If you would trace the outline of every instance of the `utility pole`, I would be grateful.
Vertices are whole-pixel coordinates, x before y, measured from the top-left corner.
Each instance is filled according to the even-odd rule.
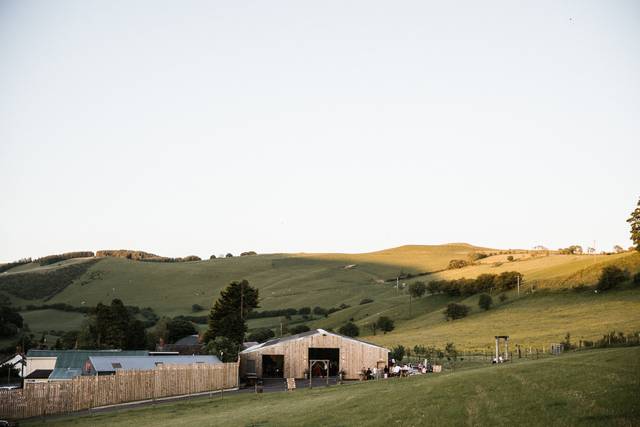
[[[244,281],[240,282],[240,315],[242,321],[243,319],[243,293],[244,287],[243,285]]]
[[[518,275],[517,278],[517,294],[519,298],[520,295],[520,275]]]

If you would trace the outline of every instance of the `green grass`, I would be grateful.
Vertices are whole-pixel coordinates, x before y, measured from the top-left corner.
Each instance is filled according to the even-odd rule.
[[[495,307],[486,312],[477,306],[478,296],[461,300],[473,309],[468,317],[453,321],[446,321],[443,314],[445,299],[440,307],[399,323],[399,327],[394,331],[385,335],[367,336],[366,339],[387,346],[401,344],[412,347],[417,344],[432,345],[442,348],[448,342],[454,342],[458,348],[483,350],[492,348],[494,335],[509,335],[512,343],[535,348],[548,348],[549,344],[562,341],[567,332],[571,333],[572,339],[576,344],[580,340],[593,340],[612,330],[628,333],[640,330],[640,289],[625,289],[596,294],[592,291],[542,292],[531,295],[523,295],[519,298],[512,291],[508,300],[501,304],[494,296]],[[434,297],[423,297],[425,301]],[[414,307],[414,314],[420,309]],[[370,333],[366,328],[365,333]]]
[[[376,425],[382,426],[405,425],[638,425],[640,421],[640,347],[584,351],[546,359],[457,371],[450,373],[332,387],[327,389],[300,390],[290,393],[248,394],[198,399],[185,402],[159,404],[154,407],[139,408],[104,414],[21,423],[25,425],[80,426],[194,426],[232,425],[245,426],[277,426],[324,425],[343,426]]]
[[[51,309],[45,309],[43,310],[38,310],[22,312],[20,313],[26,323],[28,324],[31,331],[38,334],[52,330],[63,331],[75,330],[79,329],[82,322],[86,317],[83,313],[69,312]]]

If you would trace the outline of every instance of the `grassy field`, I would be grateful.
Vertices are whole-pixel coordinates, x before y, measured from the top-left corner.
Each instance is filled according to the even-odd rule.
[[[101,301],[107,303],[116,296],[129,305],[150,306],[160,315],[174,316],[182,314],[190,315],[193,303],[208,308],[230,281],[246,279],[260,290],[262,309],[293,308],[321,306],[327,308],[345,303],[349,308],[309,322],[309,327],[338,328],[351,319],[361,326],[361,333],[368,339],[385,344],[443,344],[450,340],[462,347],[483,348],[494,334],[502,331],[511,335],[524,345],[544,345],[560,340],[568,331],[577,338],[591,339],[612,329],[630,331],[640,328],[640,289],[610,292],[605,295],[566,290],[583,285],[593,285],[604,265],[617,264],[633,272],[640,270],[640,253],[627,253],[612,255],[561,255],[543,252],[508,251],[516,260],[508,263],[507,252],[461,244],[433,246],[406,246],[365,254],[277,254],[227,258],[185,263],[150,263],[117,258],[105,258],[91,266],[85,274],[49,300],[28,300],[12,297],[15,305],[54,303],[92,306]],[[465,299],[434,295],[411,301],[404,289],[396,289],[394,278],[402,274],[433,273],[400,281],[401,285],[420,280],[471,278],[483,273],[497,273],[513,270],[523,272],[522,297],[516,300],[513,291],[506,303],[499,303],[486,314],[477,310],[477,296]],[[62,312],[48,311],[26,315],[31,328],[37,331],[48,325],[48,329],[63,330],[76,327],[77,316]],[[447,303],[460,300],[472,307],[471,315],[465,320],[445,322],[442,312]],[[396,321],[396,332],[372,337],[367,326],[381,315],[387,315]],[[466,259],[474,251],[492,255],[475,265],[455,270],[445,270],[451,259]],[[44,267],[31,264],[17,267],[4,274],[21,274],[28,271],[46,271],[83,260],[71,260]],[[267,327],[279,330],[280,318],[251,319],[250,328]],[[374,299],[372,303],[360,305],[362,298]],[[208,311],[199,311],[196,315],[205,315]],[[535,288],[535,295],[525,294]]]
[[[389,426],[446,425],[640,425],[640,347],[577,352],[557,357],[432,375],[332,387],[327,389],[299,390],[292,393],[248,394],[200,399],[104,414],[25,423],[22,425],[75,426],[200,426],[234,425],[253,426],[280,426],[321,425],[344,426],[371,425]]]

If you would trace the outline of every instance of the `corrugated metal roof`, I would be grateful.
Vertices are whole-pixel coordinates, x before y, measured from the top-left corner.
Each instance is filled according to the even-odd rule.
[[[278,344],[284,342],[299,339],[318,334],[338,336],[344,339],[358,342],[367,345],[380,348],[387,350],[386,348],[378,345],[354,338],[320,329],[316,329],[308,331],[302,333],[273,339],[260,344],[255,345],[244,350],[240,353],[246,353],[254,351],[263,348]]]
[[[56,363],[53,371],[49,377],[50,380],[69,380],[74,377],[82,374],[82,369],[86,360],[91,356],[106,355],[131,356],[147,356],[149,351],[143,350],[140,351],[136,350],[132,351],[124,350],[30,350],[27,354],[27,358],[32,357],[56,357]]]
[[[210,355],[196,355],[192,356],[93,356],[89,358],[94,370],[98,372],[113,372],[117,370],[143,370],[154,369],[159,364],[175,364],[184,365],[197,363],[212,364],[217,364],[222,363],[216,356]]]

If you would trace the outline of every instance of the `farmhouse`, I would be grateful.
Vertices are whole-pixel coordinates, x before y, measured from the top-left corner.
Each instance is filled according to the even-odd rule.
[[[255,375],[260,378],[304,378],[306,374],[310,373],[314,376],[336,376],[341,371],[346,379],[358,379],[363,368],[383,368],[387,365],[389,349],[360,340],[319,329],[315,329],[310,331],[290,336],[274,339],[249,347],[240,353],[240,368],[241,376],[250,376]]]

